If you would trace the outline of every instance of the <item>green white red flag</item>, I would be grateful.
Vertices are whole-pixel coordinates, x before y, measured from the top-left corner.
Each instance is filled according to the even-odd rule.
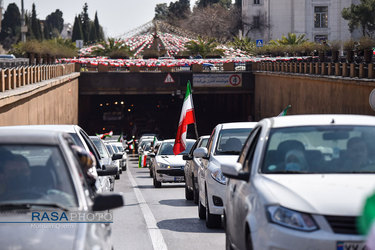
[[[195,122],[194,109],[192,96],[191,89],[191,85],[189,80],[188,82],[183,105],[180,117],[179,124],[175,141],[173,149],[174,154],[177,155],[184,151],[186,148],[186,144],[187,126],[190,124],[194,124]]]
[[[113,131],[110,131],[110,132],[99,135],[101,139],[103,139],[107,137],[112,137],[113,133]]]

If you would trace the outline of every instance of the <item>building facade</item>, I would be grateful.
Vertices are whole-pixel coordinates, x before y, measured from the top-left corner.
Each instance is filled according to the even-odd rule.
[[[242,14],[244,26],[244,35],[254,40],[261,39],[265,41],[280,39],[282,35],[286,35],[290,32],[298,35],[305,34],[307,39],[318,42],[323,40],[334,41],[344,41],[353,38],[355,39],[360,37],[360,33],[357,31],[350,33],[347,20],[342,19],[341,12],[344,8],[349,7],[352,3],[356,4],[360,0],[242,0]]]

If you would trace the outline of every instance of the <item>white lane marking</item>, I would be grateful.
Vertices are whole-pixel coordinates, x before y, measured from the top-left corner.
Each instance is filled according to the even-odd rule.
[[[132,175],[129,168],[128,169],[127,174],[132,185],[138,202],[140,205],[144,218],[146,222],[147,228],[152,241],[153,247],[156,250],[166,250],[168,249],[161,232],[157,225],[156,219],[154,217],[141,192],[136,183],[135,180]]]

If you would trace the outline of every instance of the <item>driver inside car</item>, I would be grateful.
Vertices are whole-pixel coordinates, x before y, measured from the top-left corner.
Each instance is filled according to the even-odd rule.
[[[10,192],[16,191],[28,190],[30,183],[30,179],[31,173],[29,164],[28,160],[24,156],[20,155],[13,154],[9,152],[10,153],[3,154],[2,160],[0,164],[0,176],[1,182],[0,195],[5,195]]]

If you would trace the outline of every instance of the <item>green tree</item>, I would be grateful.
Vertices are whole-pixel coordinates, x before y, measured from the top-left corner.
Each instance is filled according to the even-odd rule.
[[[43,39],[43,35],[42,33],[40,21],[37,17],[35,5],[33,2],[32,7],[31,24],[31,35],[34,39],[41,40]]]
[[[215,4],[219,4],[224,7],[229,8],[231,7],[232,1],[230,0],[200,0],[196,2],[196,6],[199,8],[205,8],[210,5]]]
[[[250,38],[248,37],[234,37],[234,41],[229,43],[232,46],[236,49],[241,49],[239,50],[250,52],[248,51],[253,51],[255,48],[255,42],[252,42]]]
[[[82,29],[84,42],[88,42],[89,41],[90,23],[90,19],[88,13],[88,5],[86,2],[83,7],[83,11],[82,11],[80,16],[81,18]]]
[[[73,25],[72,36],[72,42],[75,42],[77,40],[83,40],[83,35],[81,25],[81,20],[79,16],[77,17],[76,15],[75,20]]]
[[[20,39],[20,29],[21,25],[20,16],[20,12],[18,6],[14,3],[10,4],[9,4],[4,14],[4,17],[2,21],[1,28],[0,39],[1,43],[5,49],[10,49],[12,44],[17,43]]]
[[[164,20],[167,19],[168,15],[168,7],[167,3],[163,3],[161,4],[157,4],[155,8],[155,15],[154,19],[160,20]]]
[[[197,41],[192,40],[186,43],[185,46],[189,53],[195,56],[199,55],[205,58],[209,55],[222,55],[223,51],[219,49],[217,49],[218,44],[216,43],[214,38],[211,38],[206,40],[199,36]]]
[[[96,28],[94,22],[91,22],[90,25],[89,41],[90,43],[94,43],[98,41],[98,37],[96,32]]]
[[[47,39],[55,38],[60,36],[61,31],[63,30],[64,24],[63,13],[58,9],[55,10],[57,11],[53,12],[47,16],[44,25],[44,37]]]
[[[94,22],[95,30],[98,42],[99,41],[103,41],[104,39],[104,35],[103,30],[99,23],[99,18],[98,20],[97,11],[95,14]]]
[[[359,4],[353,4],[349,7],[342,10],[342,17],[346,20],[348,20],[348,24],[350,32],[353,32],[356,28],[360,27],[363,36],[367,36],[371,37],[375,30],[375,0],[361,0]]]
[[[133,53],[131,52],[129,47],[119,40],[117,40],[113,38],[108,38],[108,42],[102,41],[104,42],[100,42],[100,43],[99,47],[98,47],[92,51],[92,55],[99,56],[109,56],[109,57],[114,59],[123,58],[128,58],[128,57],[133,55]]]
[[[238,8],[242,8],[242,0],[235,0],[235,6]]]
[[[305,43],[309,39],[305,39],[305,34],[302,34],[298,36],[294,33],[288,33],[288,35],[287,37],[283,35],[282,38],[275,41],[274,40],[270,41],[270,44],[277,45],[296,45]]]

